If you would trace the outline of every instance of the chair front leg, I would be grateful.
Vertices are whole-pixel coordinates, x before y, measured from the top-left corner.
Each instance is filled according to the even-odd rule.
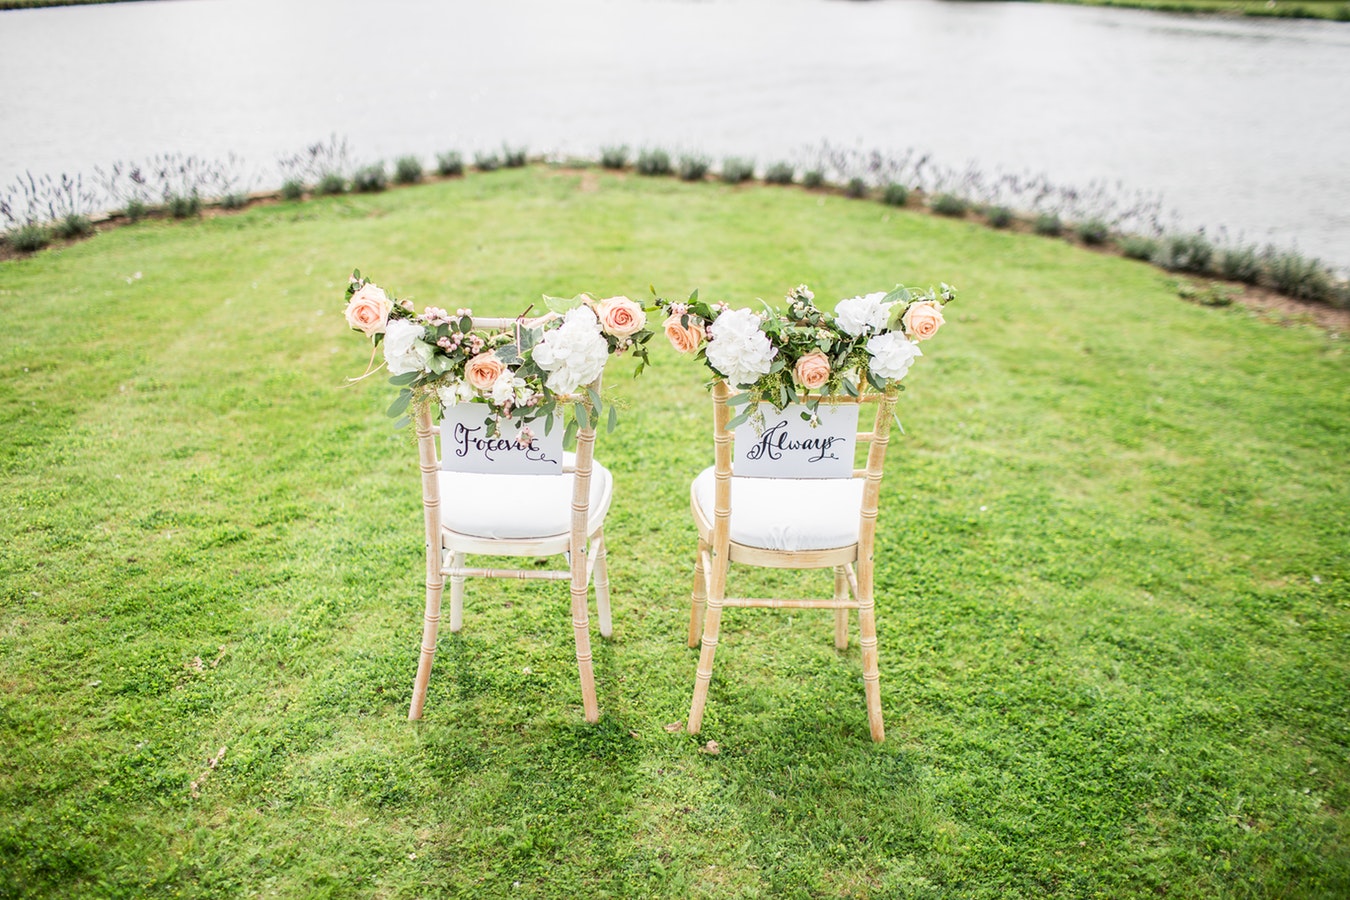
[[[696,556],[692,593],[691,612],[687,642],[690,648],[697,646],[699,641],[707,598],[707,574],[704,570],[703,563],[703,554],[708,550],[708,545],[700,539]]]
[[[597,611],[599,623],[599,629],[602,636],[608,638],[612,636],[612,622],[606,550],[603,528],[593,538],[597,543],[596,556],[593,579],[597,603]]]
[[[464,594],[465,590],[465,577],[451,575],[451,600],[450,631],[457,634],[462,628]],[[467,558],[465,553],[453,553],[451,567],[463,567]]]
[[[834,637],[836,649],[845,650],[848,646],[848,609],[838,607],[835,611],[835,624]],[[834,599],[837,604],[849,598],[849,588],[845,569],[841,565],[834,568]]]

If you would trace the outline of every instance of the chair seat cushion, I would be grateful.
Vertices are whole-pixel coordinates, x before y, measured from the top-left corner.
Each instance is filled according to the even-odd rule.
[[[757,548],[785,551],[824,550],[849,546],[858,542],[862,497],[864,482],[860,479],[791,479],[732,477],[730,539],[736,543]],[[692,495],[707,521],[713,522],[715,503],[715,472],[710,466],[701,472],[693,482]]]
[[[441,527],[459,534],[497,540],[513,539],[522,540],[545,538],[568,534],[571,523],[574,474],[550,475],[507,475],[440,471]],[[612,498],[612,475],[603,465],[594,461],[591,476],[588,533],[592,533],[602,524]],[[575,454],[564,454],[564,466],[575,464]]]

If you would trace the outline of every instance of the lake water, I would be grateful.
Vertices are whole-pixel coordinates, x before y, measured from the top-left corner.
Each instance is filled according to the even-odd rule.
[[[948,168],[1045,175],[1059,185],[1111,182],[1161,198],[1181,226],[1225,227],[1236,237],[1297,247],[1346,267],[1350,259],[1350,24],[1324,22],[1186,17],[1116,9],[931,0],[474,0],[157,0],[150,2],[0,12],[0,186],[24,173],[91,173],[94,167],[171,151],[221,157],[232,150],[246,158],[253,187],[278,185],[277,159],[333,134],[347,137],[355,162],[458,149],[468,154],[508,143],[537,151],[594,156],[604,144],[643,146],[801,161],[821,142],[898,154],[912,148]]]

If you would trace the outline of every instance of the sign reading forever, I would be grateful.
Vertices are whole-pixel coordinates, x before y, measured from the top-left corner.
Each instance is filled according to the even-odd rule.
[[[735,476],[793,478],[843,478],[852,476],[859,409],[855,403],[835,405],[820,404],[817,411],[819,423],[813,427],[800,416],[807,409],[801,404],[790,404],[780,413],[765,403],[761,408],[764,413],[764,429],[758,432],[753,422],[746,422],[734,429],[735,451],[733,470]]]
[[[487,417],[487,408],[484,404],[462,403],[445,409],[441,423],[441,446],[442,468],[451,471],[478,473],[556,475],[562,472],[564,430],[558,422],[549,434],[545,435],[542,420],[531,425],[533,436],[528,442],[519,442],[517,431],[509,423],[503,424],[499,436],[492,436],[484,422]]]

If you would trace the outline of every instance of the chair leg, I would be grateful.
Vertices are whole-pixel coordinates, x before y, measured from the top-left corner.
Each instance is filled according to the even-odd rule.
[[[572,574],[571,583],[571,606],[579,676],[581,686],[585,721],[592,723],[597,722],[599,717],[589,633],[586,563],[584,552],[573,552],[570,556]]]
[[[845,650],[848,646],[848,609],[838,607],[835,611],[835,621],[834,638],[836,649]],[[849,589],[844,567],[840,566],[834,568],[834,601],[839,602],[849,599]]]
[[[593,580],[596,597],[600,633],[604,637],[608,638],[612,636],[612,622],[609,585],[607,570],[607,561],[603,530],[596,534],[597,546]]]
[[[858,593],[859,607],[860,639],[862,654],[864,684],[869,724],[872,740],[879,743],[885,739],[880,697],[876,628],[875,621],[874,601],[870,584],[860,584]]]
[[[421,718],[424,705],[437,642],[437,633],[441,615],[441,604],[444,581],[436,565],[437,574],[433,577],[429,572],[426,587],[426,603],[424,617],[424,629],[418,668],[408,719],[412,721]]]
[[[462,629],[463,605],[465,586],[465,578],[461,576],[451,576],[451,599],[450,632],[457,633]],[[455,553],[452,557],[452,567],[463,567],[467,556],[463,553]]]
[[[706,611],[703,624],[700,655],[696,677],[695,687],[686,729],[688,733],[694,734],[699,732],[710,683],[715,652],[717,647],[723,598],[721,588],[709,592]],[[716,586],[725,585],[725,577],[713,580]]]
[[[689,626],[687,643],[690,648],[698,645],[707,599],[707,574],[704,570],[702,560],[703,554],[707,549],[707,544],[700,540],[698,546],[695,563],[694,579],[692,591],[691,616]]]

